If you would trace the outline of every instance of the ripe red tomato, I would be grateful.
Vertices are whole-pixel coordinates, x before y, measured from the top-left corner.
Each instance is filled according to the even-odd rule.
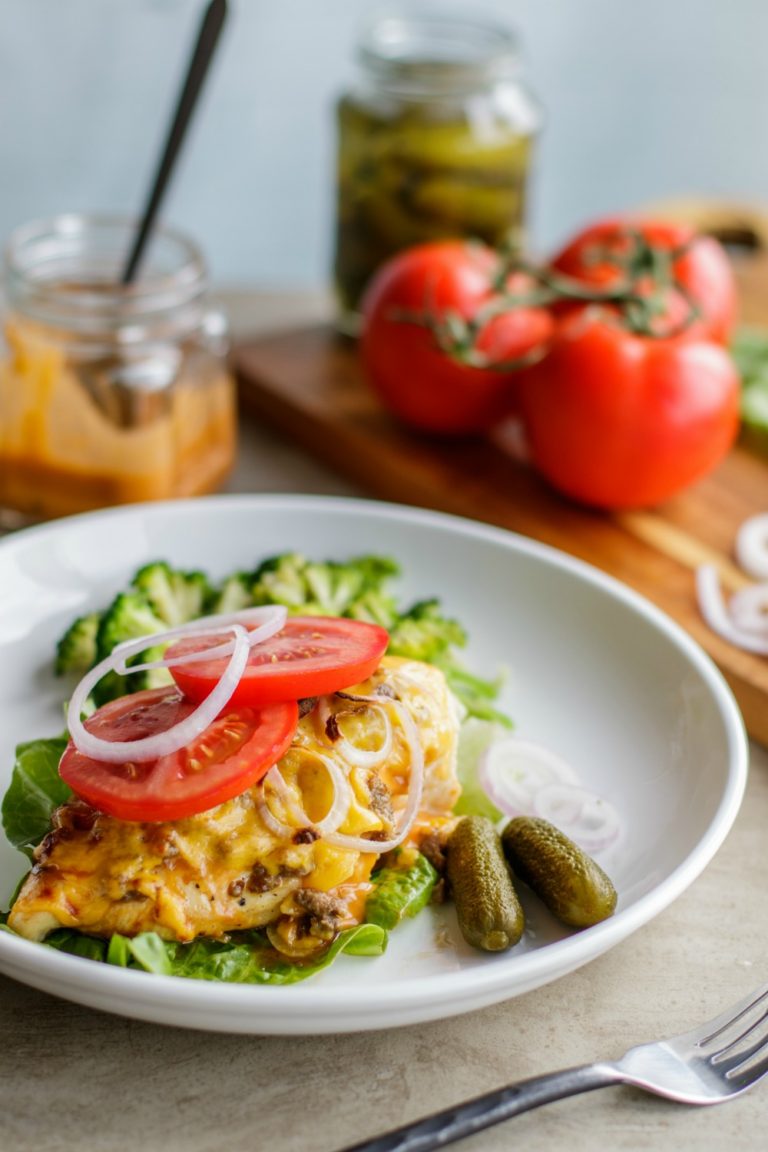
[[[475,341],[466,326],[489,301],[500,267],[499,256],[481,244],[450,240],[428,243],[407,249],[387,262],[375,276],[363,300],[364,324],[360,347],[364,368],[371,385],[387,408],[406,425],[428,433],[454,435],[473,434],[486,430],[516,407],[517,372],[494,369],[484,364],[510,364],[547,345],[553,322],[546,308],[516,307],[481,326]],[[415,323],[410,317],[450,326],[452,350],[443,349],[426,323]],[[531,286],[527,277],[518,273],[507,282],[507,290],[521,294]],[[469,362],[471,351],[483,357],[483,367]]]
[[[82,755],[70,741],[59,766],[60,775],[76,794],[101,811],[124,820],[153,822],[180,819],[213,808],[240,794],[260,779],[288,748],[296,729],[299,712],[295,701],[258,708],[236,708],[230,704],[194,743],[179,751],[152,761],[120,764],[107,763]],[[166,730],[186,718],[196,705],[172,686],[131,694],[104,705],[86,721],[87,729],[105,740],[127,740],[140,739]]]
[[[311,616],[289,618],[281,632],[252,649],[245,671],[230,701],[231,705],[257,705],[289,699],[296,700],[325,694],[349,687],[367,678],[378,666],[389,640],[387,630],[375,624],[346,618]],[[225,658],[170,667],[177,684],[190,699],[199,701],[210,693],[220,678],[227,662]],[[179,641],[167,649],[165,659],[170,660],[190,651],[199,651],[227,638],[192,637]]]
[[[719,242],[682,224],[651,220],[616,219],[599,222],[578,234],[552,261],[552,268],[595,288],[609,288],[622,281],[625,273],[608,259],[600,259],[599,252],[625,257],[633,253],[641,256],[632,280],[641,294],[649,290],[652,271],[648,258],[638,251],[632,240],[632,229],[647,247],[663,255],[684,249],[684,253],[671,263],[674,276],[700,311],[700,317],[690,326],[689,335],[704,336],[723,344],[728,343],[736,321],[737,297],[734,276],[728,256]],[[667,310],[663,320],[674,325],[688,310],[684,296],[677,289],[666,290]]]
[[[560,325],[547,358],[525,374],[522,384],[522,410],[533,463],[552,485],[575,500],[598,507],[618,509],[656,505],[711,471],[732,445],[739,426],[739,379],[727,351],[715,342],[686,339],[659,339],[637,336],[621,327],[617,317],[604,310],[585,309],[567,316]]]

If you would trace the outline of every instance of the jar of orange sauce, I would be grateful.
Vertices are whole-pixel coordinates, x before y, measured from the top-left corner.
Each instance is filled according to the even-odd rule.
[[[135,233],[135,223],[119,219],[66,215],[20,227],[10,238],[5,259],[7,310],[5,325],[6,353],[0,360],[0,508],[37,520],[116,504],[190,496],[215,490],[226,478],[234,459],[236,435],[234,384],[226,368],[227,330],[225,318],[208,304],[206,266],[196,246],[175,231],[156,230],[135,283],[122,287],[119,276]]]

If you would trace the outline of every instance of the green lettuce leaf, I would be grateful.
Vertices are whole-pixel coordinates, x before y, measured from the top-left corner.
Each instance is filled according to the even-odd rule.
[[[2,802],[2,823],[8,841],[31,858],[34,849],[42,840],[50,829],[51,816],[55,808],[70,799],[71,791],[58,775],[58,765],[67,743],[66,737],[37,739],[17,746],[11,783]]]
[[[378,925],[386,929],[393,929],[405,917],[413,917],[427,905],[438,878],[437,871],[426,857],[417,852],[414,862],[408,867],[385,867],[375,872],[372,877],[374,887],[366,902],[365,911],[366,922]]]
[[[117,936],[112,938],[106,958],[110,963],[139,968],[155,973],[226,982],[282,985],[298,982],[328,967],[339,954],[374,956],[383,954],[387,941],[386,931],[376,926],[363,924],[342,932],[322,955],[310,962],[296,965],[278,956],[261,932],[241,933],[236,940],[222,941],[202,939],[186,944],[163,941],[156,933],[144,933],[132,939]]]
[[[483,788],[479,776],[479,766],[481,758],[489,746],[503,734],[505,729],[497,722],[470,717],[465,720],[461,727],[459,737],[457,759],[457,773],[462,789],[461,795],[454,808],[456,815],[476,815],[485,817],[495,823],[503,815],[490,800]]]
[[[278,955],[261,932],[245,932],[230,940],[220,941],[201,938],[189,944],[165,941],[155,932],[146,932],[131,938],[116,934],[109,940],[89,936],[72,929],[60,929],[52,933],[42,942],[43,946],[88,959],[121,967],[140,969],[152,973],[221,982],[282,985],[299,982],[329,967],[340,954],[371,957],[384,955],[389,935],[380,925],[363,923],[340,933],[326,951],[310,962],[294,964]],[[7,912],[0,915],[0,930],[16,935],[6,924]]]
[[[310,962],[292,964],[273,950],[263,933],[257,931],[240,933],[236,937],[223,941],[201,938],[189,944],[165,941],[155,932],[146,932],[131,938],[116,934],[109,940],[89,936],[71,929],[60,929],[52,933],[42,942],[44,946],[81,957],[122,967],[139,969],[152,973],[220,982],[283,985],[299,982],[325,969],[342,953],[352,956],[380,956],[386,951],[388,933],[378,925],[364,923],[341,932],[326,951]],[[0,931],[12,931],[0,921]]]

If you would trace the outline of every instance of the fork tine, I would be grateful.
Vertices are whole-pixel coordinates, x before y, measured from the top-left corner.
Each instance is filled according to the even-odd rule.
[[[768,1016],[768,1012],[764,1012],[760,1019],[756,1022],[731,1043],[710,1057],[710,1063],[719,1070],[728,1074],[731,1070],[739,1068],[757,1055],[768,1043],[768,1031],[765,1027]]]
[[[762,986],[715,1018],[686,1034],[703,1054],[717,1042],[717,1051],[722,1049],[740,1038],[747,1031],[743,1027],[729,1040],[727,1033],[733,1030],[736,1025],[740,1025],[750,1013],[768,1005],[768,984]]]
[[[752,1058],[726,1073],[726,1077],[730,1090],[734,1092],[740,1092],[759,1082],[768,1072],[768,1051],[764,1051],[761,1057],[757,1060]]]

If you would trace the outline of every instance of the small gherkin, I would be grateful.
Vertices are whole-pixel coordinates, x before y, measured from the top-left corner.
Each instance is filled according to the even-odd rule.
[[[605,920],[614,913],[617,902],[617,894],[612,882],[599,865],[559,829],[541,818],[523,816],[512,819],[503,830],[501,840],[504,853],[516,876],[531,888],[554,916],[569,927],[586,928]]]
[[[448,839],[446,855],[446,873],[452,892],[460,929],[468,944],[486,951],[505,951],[519,942],[525,927],[524,915],[505,860],[498,834],[490,821],[484,817],[472,815],[461,818]]]

